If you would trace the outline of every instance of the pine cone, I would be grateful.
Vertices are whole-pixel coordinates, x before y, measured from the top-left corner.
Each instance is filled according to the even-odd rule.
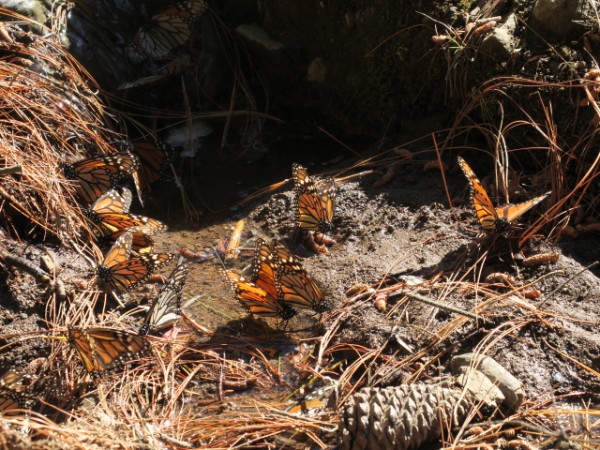
[[[401,450],[416,449],[423,443],[438,438],[442,430],[462,422],[468,411],[468,402],[461,394],[461,390],[455,387],[448,381],[435,384],[419,384],[382,388],[364,388],[348,399],[344,409],[340,429],[342,436],[341,450],[360,450],[392,449]]]

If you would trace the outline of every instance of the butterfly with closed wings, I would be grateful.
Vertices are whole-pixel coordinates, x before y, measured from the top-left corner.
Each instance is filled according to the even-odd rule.
[[[287,305],[298,308],[307,309],[313,309],[316,313],[321,313],[330,309],[329,305],[325,302],[323,293],[316,283],[310,278],[298,259],[282,244],[276,244],[273,249],[277,263],[277,279],[281,288],[283,302]]]
[[[158,231],[167,231],[167,226],[158,220],[144,216],[132,214],[128,213],[132,196],[129,190],[123,189],[121,193],[114,189],[109,191],[94,202],[91,208],[84,209],[83,213],[94,226],[96,230],[97,235],[114,241],[127,231],[131,231],[133,236],[132,248],[137,251],[150,251],[154,242],[149,236]]]
[[[516,204],[509,204],[496,208],[492,202],[486,190],[469,165],[460,157],[458,157],[458,163],[470,183],[471,191],[471,198],[476,216],[482,229],[489,232],[500,233],[504,232],[509,228],[511,224],[529,210],[548,197],[551,192],[547,192],[544,194],[523,202]]]
[[[139,194],[146,193],[151,190],[151,187],[165,181],[173,159],[174,153],[173,148],[156,138],[154,142],[146,142],[136,143],[132,145],[132,150],[138,157],[140,161],[140,167],[134,174],[134,181]]]
[[[189,266],[188,262],[184,260],[180,260],[178,264],[160,290],[156,298],[152,304],[139,331],[140,335],[145,335],[167,326],[179,317],[181,313],[181,305],[183,294],[183,289],[189,270]]]
[[[133,236],[129,231],[119,237],[107,253],[102,263],[97,266],[98,278],[103,285],[110,290],[119,293],[125,292],[132,289],[144,281],[156,270],[161,267],[172,259],[172,254],[161,253],[139,254],[130,259],[131,248]]]
[[[148,26],[142,27],[138,30],[127,49],[127,54],[132,62],[137,63],[149,57],[155,60],[164,59],[170,55],[173,50],[187,43],[191,36],[194,23],[206,9],[206,3],[202,0],[185,0],[159,12],[152,17]]]
[[[334,180],[331,178],[324,179],[325,187],[322,189],[317,189],[315,182],[308,174],[307,170],[299,164],[295,163],[292,165],[295,193],[295,211],[297,224],[300,229],[308,231],[318,231],[324,233],[332,232],[333,226],[332,222],[335,206],[335,198],[336,188]]]
[[[78,161],[73,163],[67,163],[63,162],[58,165],[62,168],[65,177],[69,180],[74,180],[78,183],[75,188],[78,194],[83,201],[88,204],[92,203],[109,190],[114,188],[125,178],[131,175],[139,166],[138,158],[130,152],[121,152]]]

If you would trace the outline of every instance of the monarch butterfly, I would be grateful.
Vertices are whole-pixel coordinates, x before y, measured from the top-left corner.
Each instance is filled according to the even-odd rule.
[[[122,330],[107,328],[91,328],[85,329],[72,327],[68,329],[67,340],[75,349],[79,355],[88,373],[92,373],[115,370],[134,360],[151,354],[151,346],[145,337],[133,334]]]
[[[141,251],[141,249],[150,249],[153,243],[149,235],[157,231],[164,231],[168,228],[163,223],[155,219],[139,215],[128,214],[128,212],[131,201],[131,191],[125,190],[120,194],[115,190],[111,190],[95,201],[91,208],[82,210],[84,214],[96,228],[99,236],[107,237],[111,240],[115,240],[128,230],[131,230],[133,235],[133,249],[137,251]]]
[[[168,262],[172,259],[172,255],[163,253],[153,254],[141,254],[132,259],[129,259],[133,237],[132,233],[128,232],[119,237],[107,253],[102,263],[97,266],[97,270],[98,276],[101,282],[112,290],[118,292],[123,292],[132,289],[147,279],[154,271]]]
[[[551,192],[547,192],[544,194],[524,202],[519,203],[515,205],[509,204],[496,208],[493,204],[487,192],[469,165],[460,157],[458,157],[458,163],[471,185],[471,197],[475,213],[481,227],[486,231],[501,233],[507,230],[511,223],[549,196]]]
[[[164,59],[176,48],[186,43],[191,36],[193,22],[206,10],[206,3],[202,0],[186,0],[178,3],[152,16],[149,26],[140,28],[127,49],[128,55],[132,62],[137,63],[142,61],[147,57],[154,59]]]
[[[315,282],[310,278],[298,259],[283,245],[280,244],[275,246],[275,253],[278,264],[277,278],[281,287],[282,297],[283,302],[297,308],[312,309],[319,313],[329,310],[329,306],[324,300],[324,296],[322,292]]]
[[[73,163],[67,163],[63,162],[59,164],[66,178],[70,180],[75,180],[79,182],[76,188],[77,193],[84,202],[91,204],[102,195],[109,190],[115,187],[124,178],[132,174],[139,166],[139,162],[136,156],[128,152],[122,152],[78,161]]]
[[[308,174],[307,170],[301,165],[293,163],[293,174],[295,190],[295,202],[296,218],[299,228],[310,231],[320,231],[325,233],[330,232],[333,228],[332,222],[335,205],[335,181],[331,178],[325,179],[326,187],[318,191],[313,179]]]
[[[166,326],[178,318],[181,312],[181,304],[183,288],[189,269],[188,263],[181,260],[169,277],[168,281],[162,286],[156,298],[148,311],[146,318],[140,329],[140,334],[145,335],[155,330]]]
[[[1,416],[17,414],[18,410],[26,408],[30,406],[31,400],[28,396],[23,393],[21,383],[23,379],[23,375],[12,370],[9,370],[0,377],[0,414]]]
[[[169,145],[156,139],[154,143],[151,142],[137,143],[132,146],[133,151],[138,157],[140,161],[140,167],[134,174],[134,180],[139,192],[148,192],[152,185],[164,181],[173,159],[174,151]]]
[[[274,297],[270,292],[279,290],[276,288],[270,288],[269,292],[255,284],[247,280],[240,275],[231,271],[223,271],[235,294],[236,298],[250,313],[269,317],[273,317],[277,316],[285,320],[289,320],[296,315],[296,311],[292,308],[282,302],[279,294]],[[271,283],[275,283],[274,279]]]

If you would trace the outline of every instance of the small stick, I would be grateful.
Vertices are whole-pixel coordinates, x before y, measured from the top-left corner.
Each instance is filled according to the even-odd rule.
[[[63,282],[59,279],[52,280],[49,274],[39,267],[34,266],[32,262],[24,258],[4,252],[0,253],[0,260],[4,261],[9,265],[20,269],[34,277],[39,282],[47,285],[47,293],[50,294],[54,292],[60,300],[64,300],[68,294]]]
[[[556,288],[551,292],[545,295],[545,299],[541,302],[540,302],[539,306],[541,306],[546,303],[547,300],[552,297],[555,293],[561,289],[566,285],[570,283],[576,278],[580,276],[585,271],[590,269],[600,263],[600,259],[599,261],[592,262],[592,263],[585,267],[584,267],[578,272],[570,278]],[[561,272],[556,272],[559,273]]]
[[[174,438],[161,433],[160,433],[156,435],[157,438],[167,443],[172,444],[173,444],[182,448],[191,449],[195,448],[193,444],[180,440]]]
[[[44,271],[38,267],[34,266],[30,261],[18,256],[4,252],[0,253],[0,259],[4,261],[11,266],[16,267],[26,272],[34,277],[37,281],[45,283],[49,283],[51,280],[49,274]]]
[[[483,317],[469,312],[463,309],[446,304],[438,302],[432,299],[417,294],[405,292],[404,290],[398,289],[397,291],[393,291],[389,293],[389,297],[400,295],[404,295],[410,298],[430,305],[435,306],[441,309],[456,313],[470,318],[474,320],[480,320],[485,322],[489,321]]]
[[[13,174],[21,174],[22,172],[22,166],[20,165],[15,165],[13,166],[9,166],[1,168],[0,169],[0,176],[8,175]]]

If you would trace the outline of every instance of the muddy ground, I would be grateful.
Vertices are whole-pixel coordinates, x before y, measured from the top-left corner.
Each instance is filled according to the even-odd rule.
[[[600,370],[600,338],[598,334],[600,290],[597,265],[587,271],[583,265],[600,258],[597,235],[583,235],[575,240],[550,244],[540,235],[522,249],[525,256],[546,252],[560,253],[557,263],[525,268],[520,262],[519,252],[506,253],[506,241],[500,238],[493,243],[479,234],[470,209],[466,179],[449,158],[448,187],[455,208],[449,209],[439,171],[424,170],[422,161],[399,164],[392,182],[376,189],[372,185],[382,174],[358,170],[344,172],[359,174],[350,181],[339,183],[333,235],[337,241],[326,254],[316,254],[305,246],[295,230],[291,182],[251,204],[235,208],[235,212],[218,216],[205,211],[198,224],[171,224],[175,230],[160,236],[156,251],[176,252],[182,247],[210,259],[194,263],[184,294],[188,304],[186,314],[209,331],[221,335],[220,346],[230,337],[252,337],[280,349],[271,363],[314,347],[334,322],[343,318],[329,345],[350,344],[380,351],[388,360],[376,358],[359,372],[368,377],[357,385],[399,385],[425,365],[424,378],[434,379],[449,373],[449,359],[456,354],[479,350],[494,358],[522,382],[527,396],[522,409],[548,407],[559,409],[580,408],[583,401],[596,408],[600,404],[598,378],[591,373]],[[277,320],[253,321],[234,299],[220,272],[224,265],[213,250],[226,241],[238,219],[245,219],[241,253],[234,265],[239,271],[250,264],[249,252],[256,237],[282,241],[300,257],[309,274],[322,286],[333,309],[321,317],[303,314],[286,324]],[[7,273],[1,309],[4,336],[25,333],[47,328],[43,318],[56,317],[62,326],[70,321],[60,315],[61,301],[46,304],[45,287],[14,267]],[[68,291],[74,292],[93,280],[93,272],[84,260],[63,247],[42,247],[11,244],[10,250],[35,262],[44,252],[54,255],[58,277],[65,281]],[[75,360],[68,346],[34,338],[20,338],[0,354],[2,367],[24,366],[38,358]],[[285,382],[273,390],[256,389],[234,394],[228,402],[247,402],[246,394],[259,395],[263,401],[282,402],[290,407],[304,397],[292,394],[306,382],[308,376],[292,364],[283,369]],[[97,317],[104,324],[119,323],[135,330],[144,316],[135,306],[146,303],[158,289],[150,284],[119,307],[110,301],[103,305],[104,313]],[[397,285],[404,288],[388,299],[384,310],[375,307],[373,295],[351,303],[344,292],[356,285],[383,286]],[[538,294],[501,296],[511,289],[500,282],[476,285],[492,272],[510,275],[514,286],[525,286]],[[482,320],[462,318],[458,314],[408,298],[402,292],[411,292],[478,314]],[[326,363],[343,362],[331,375],[338,377],[357,355],[331,352]],[[192,339],[203,343],[215,341],[199,331]],[[314,174],[322,172],[324,167],[303,161]],[[484,262],[474,262],[493,244],[493,248]],[[581,426],[576,420],[568,431],[578,435]],[[544,424],[558,433],[560,421]],[[340,173],[343,164],[327,168],[327,172]],[[337,440],[334,433],[326,439],[333,446]],[[246,186],[239,186],[237,193],[247,193]],[[541,207],[526,216],[534,219]],[[409,361],[396,366],[389,361]],[[426,354],[410,360],[425,349]],[[599,436],[597,427],[589,434]],[[66,302],[79,298],[71,295]],[[485,170],[474,163],[475,170]]]

